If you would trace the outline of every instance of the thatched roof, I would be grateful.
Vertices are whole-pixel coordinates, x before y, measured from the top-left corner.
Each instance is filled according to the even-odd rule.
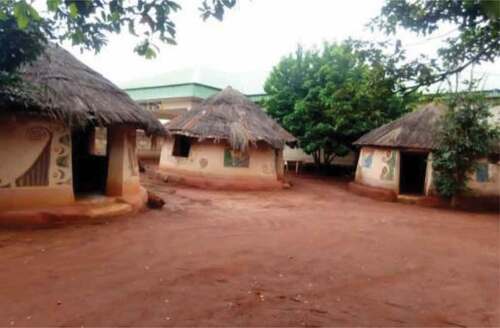
[[[83,126],[87,125],[106,126],[117,124],[130,124],[143,129],[148,133],[163,134],[164,128],[151,112],[146,111],[134,102],[127,94],[101,75],[78,60],[67,51],[57,45],[49,44],[42,55],[33,63],[22,68],[21,73],[23,83],[22,90],[0,90],[0,113],[5,114],[9,113],[34,115],[63,120],[71,126]]]
[[[374,146],[398,148],[407,148],[427,150],[435,149],[434,136],[437,122],[446,109],[445,104],[435,103],[430,103],[425,105],[418,110],[407,114],[398,119],[371,131],[361,137],[354,144],[360,146]],[[490,119],[491,123],[500,126],[500,106],[489,108],[492,115]],[[493,151],[497,152],[499,148],[495,146]]]
[[[417,149],[430,150],[434,148],[434,141],[433,134],[435,125],[446,107],[443,105],[431,103],[418,110],[407,114],[398,119],[371,131],[364,135],[354,143],[355,145],[391,147],[402,148],[412,148]]]
[[[258,106],[237,90],[227,86],[227,88],[207,99],[189,111],[175,118],[165,126],[171,135],[182,135],[201,139],[228,140],[233,149],[245,150],[250,144],[254,145],[261,140],[276,149],[282,149],[286,143],[294,143],[296,139],[273,120]]]

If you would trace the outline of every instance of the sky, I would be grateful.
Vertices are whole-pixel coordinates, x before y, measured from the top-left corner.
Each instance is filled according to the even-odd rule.
[[[242,77],[262,79],[262,84],[268,73],[279,61],[281,57],[293,51],[299,43],[307,47],[317,46],[326,41],[341,41],[349,37],[367,40],[381,40],[386,37],[380,32],[372,33],[366,24],[378,14],[383,4],[383,0],[240,0],[237,6],[226,13],[224,21],[220,22],[213,19],[205,22],[201,19],[198,9],[201,0],[178,0],[183,9],[174,15],[173,19],[177,26],[177,46],[160,44],[160,52],[155,59],[148,60],[135,54],[132,50],[139,40],[125,33],[110,36],[108,45],[99,53],[83,52],[67,44],[63,45],[83,62],[99,72],[118,85],[178,69],[189,68],[207,68],[226,72],[241,73]],[[419,37],[413,33],[402,31],[398,35],[411,58],[421,53],[433,54],[445,37],[453,35],[453,26],[444,26],[430,37]],[[500,63],[495,63],[487,63],[473,68],[476,76],[485,76],[482,89],[500,88]]]

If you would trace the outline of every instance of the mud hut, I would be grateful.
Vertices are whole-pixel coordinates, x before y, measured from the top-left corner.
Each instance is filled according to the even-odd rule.
[[[70,205],[90,195],[98,195],[128,199],[136,205],[140,205],[146,195],[139,183],[138,165],[135,153],[136,129],[143,129],[149,134],[164,134],[164,128],[154,116],[137,105],[126,94],[105,78],[82,63],[61,47],[50,44],[37,60],[21,69],[22,84],[17,87],[0,89],[0,197],[0,211]],[[98,154],[94,152],[95,127],[106,128],[107,140],[106,154]]]
[[[429,103],[418,110],[407,114],[396,120],[369,132],[356,141],[355,145],[361,147],[355,178],[355,183],[350,185],[354,190],[388,200],[419,198],[436,195],[433,185],[432,164],[432,152],[435,147],[434,134],[437,122],[446,109],[443,104],[435,103]],[[500,176],[500,168],[498,160],[499,149],[495,146],[490,157],[479,160],[476,170],[471,177],[468,185],[472,192],[470,196],[487,202],[497,204],[500,193],[498,186]],[[491,121],[495,124],[500,125],[499,117],[500,107],[495,107],[491,109],[493,116]]]
[[[230,86],[172,120],[166,126],[169,136],[163,145],[160,163],[160,172],[168,177],[189,184],[198,186],[245,189],[260,189],[281,187],[283,183],[283,149],[285,144],[295,142],[295,138],[265,114],[263,110],[241,93]]]

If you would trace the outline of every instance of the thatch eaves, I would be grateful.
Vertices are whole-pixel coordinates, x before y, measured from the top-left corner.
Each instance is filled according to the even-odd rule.
[[[447,107],[442,103],[431,102],[425,105],[416,111],[408,113],[400,118],[371,131],[367,133],[353,143],[358,146],[372,146],[398,148],[415,149],[430,151],[436,147],[434,135],[435,136],[437,124],[440,118],[445,112]],[[489,120],[490,124],[500,126],[500,105],[489,109],[491,116]],[[496,153],[500,153],[500,146],[497,141],[492,147],[492,152]]]
[[[435,103],[429,103],[420,109],[405,115],[400,118],[373,130],[367,133],[357,140],[354,144],[360,146],[372,146],[431,150],[434,148],[434,136],[435,126],[440,117],[444,113],[446,106]]]
[[[108,126],[118,124],[129,124],[145,130],[149,134],[165,134],[164,128],[151,112],[145,110],[133,101],[127,94],[101,75],[78,60],[66,50],[56,45],[49,44],[42,55],[34,62],[23,67],[20,72],[23,82],[20,89],[0,89],[0,114],[25,114],[63,120],[72,127],[77,127],[90,125],[97,126]]]
[[[233,149],[246,150],[249,145],[255,145],[259,142],[265,142],[276,149],[282,149],[286,143],[294,143],[297,139],[272,119],[257,105],[251,101],[244,95],[230,86],[221,91],[196,106],[191,110],[175,118],[166,125],[168,133],[174,135],[182,135],[199,139],[227,140]]]

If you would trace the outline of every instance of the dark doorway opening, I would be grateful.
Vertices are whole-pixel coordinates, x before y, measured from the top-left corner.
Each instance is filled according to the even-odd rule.
[[[427,161],[428,153],[419,153],[401,152],[400,173],[400,194],[416,194],[420,195],[424,194]]]
[[[176,135],[178,136],[175,136],[173,150],[172,155],[176,157],[189,157],[189,156],[191,145],[190,139],[188,137],[180,135]]]
[[[74,131],[72,134],[72,156],[73,178],[73,186],[75,195],[90,194],[104,194],[106,190],[107,173],[108,165],[108,159],[107,155],[101,155],[93,154],[95,147],[95,132],[94,127],[82,130]]]

